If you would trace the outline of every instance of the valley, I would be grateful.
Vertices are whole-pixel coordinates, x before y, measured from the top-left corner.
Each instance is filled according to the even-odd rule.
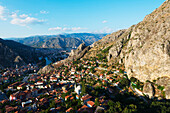
[[[0,113],[11,113],[13,112],[20,113],[98,113],[169,113],[170,111],[170,31],[170,0],[166,0],[160,7],[155,9],[152,13],[146,15],[142,21],[126,29],[122,29],[112,33],[66,33],[55,35],[40,35],[21,38],[0,39]],[[84,30],[87,28],[68,28],[56,27],[49,30],[64,31],[74,31],[83,29]],[[103,20],[102,24],[106,24],[108,22]],[[26,15],[20,15],[22,19]]]

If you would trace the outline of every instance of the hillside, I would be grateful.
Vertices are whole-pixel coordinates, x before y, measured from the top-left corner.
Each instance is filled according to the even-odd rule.
[[[92,47],[84,57],[85,58],[96,57],[102,59],[100,60],[107,58],[108,64],[111,65],[123,64],[129,78],[134,77],[143,82],[145,82],[148,80],[152,82],[152,81],[156,81],[156,84],[159,85],[164,86],[164,90],[165,92],[166,98],[170,98],[169,92],[170,92],[170,57],[170,5],[170,1],[168,0],[167,0],[158,8],[144,18],[144,20],[136,25],[134,25],[127,29],[118,31],[104,37],[100,40],[96,42],[92,45],[90,46]],[[102,60],[105,61],[107,60]]]
[[[77,38],[52,38],[43,43],[41,47],[44,48],[71,48],[78,47],[81,43],[85,42],[84,41]]]
[[[29,63],[35,63],[38,59],[38,55],[39,55],[35,49],[31,47],[27,46],[24,45],[14,41],[8,40],[4,40],[0,39],[0,66],[3,67],[12,67],[16,65],[17,63],[17,65],[21,65]]]
[[[86,45],[90,45],[96,41],[100,40],[103,36],[108,35],[106,34],[99,34],[83,33],[74,33],[72,34],[53,35],[37,36],[28,37],[24,38],[12,38],[10,39],[26,45],[34,47],[43,48],[53,48],[70,47],[76,47],[74,46],[78,47],[82,42],[86,43]]]

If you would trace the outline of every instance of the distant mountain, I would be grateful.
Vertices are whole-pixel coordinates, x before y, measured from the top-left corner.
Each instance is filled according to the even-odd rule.
[[[21,65],[29,63],[36,63],[34,62],[38,61],[38,55],[41,55],[37,53],[36,49],[19,43],[11,40],[6,40],[0,39],[0,68],[7,67],[12,67],[16,65],[17,63],[17,65]]]
[[[86,45],[90,45],[99,40],[103,37],[107,35],[108,34],[99,34],[83,33],[74,33],[70,34],[56,35],[50,35],[38,36],[34,36],[23,38],[12,38],[10,39],[26,45],[34,47],[43,48],[57,48],[74,47],[78,47],[81,43],[85,43]]]
[[[52,38],[44,42],[42,46],[40,47],[45,48],[71,48],[78,47],[81,43],[85,42],[83,40],[76,38]]]

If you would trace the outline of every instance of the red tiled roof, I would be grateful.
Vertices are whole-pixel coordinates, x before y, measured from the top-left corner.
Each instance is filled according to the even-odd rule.
[[[83,109],[84,108],[89,108],[85,105],[84,104],[81,108]]]
[[[89,95],[85,95],[87,96],[82,97],[83,102],[84,101],[93,97]]]
[[[74,109],[72,107],[68,109],[67,108],[66,112],[69,112]]]
[[[86,103],[92,106],[96,105],[95,104],[93,101],[89,101]]]

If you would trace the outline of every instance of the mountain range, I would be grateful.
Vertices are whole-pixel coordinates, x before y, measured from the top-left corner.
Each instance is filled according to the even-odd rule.
[[[90,45],[99,40],[103,37],[107,35],[108,34],[100,34],[84,33],[73,33],[71,34],[54,35],[37,36],[33,36],[24,38],[10,38],[10,39],[26,45],[38,48],[73,48],[78,47],[81,43],[85,43],[86,45]]]

